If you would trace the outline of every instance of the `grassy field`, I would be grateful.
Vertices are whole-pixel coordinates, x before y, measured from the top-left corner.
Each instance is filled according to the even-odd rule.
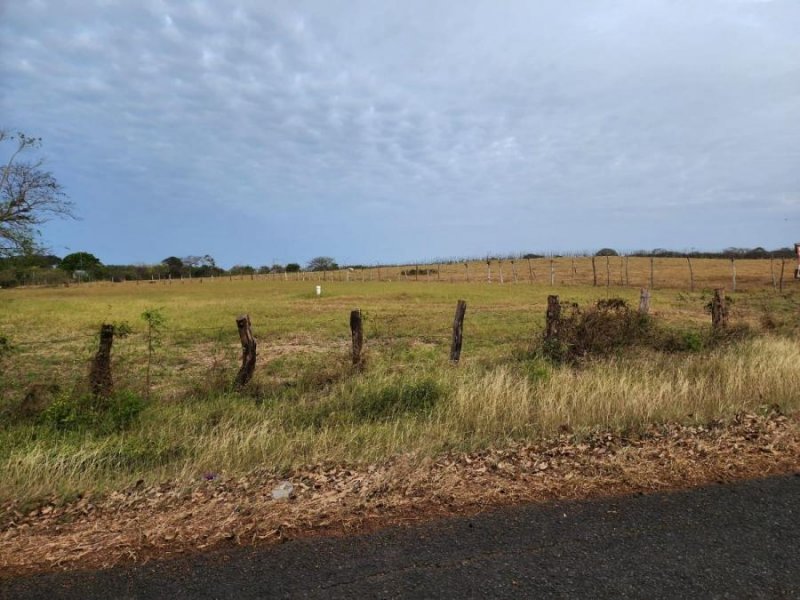
[[[783,295],[772,290],[767,260],[749,271],[738,266],[737,276],[753,283],[731,297],[731,322],[749,326],[746,332],[720,343],[709,336],[708,292],[656,287],[651,299],[652,313],[671,343],[620,348],[576,365],[553,362],[538,351],[548,293],[586,307],[606,297],[622,297],[635,305],[639,295],[631,269],[630,287],[509,283],[462,282],[360,280],[323,282],[323,297],[314,296],[316,281],[259,279],[109,284],[0,291],[0,333],[6,340],[0,360],[0,467],[4,476],[0,500],[108,490],[137,481],[195,480],[210,472],[240,473],[259,466],[279,470],[314,462],[367,463],[410,451],[422,457],[454,449],[469,450],[551,435],[564,427],[578,432],[598,429],[635,430],[647,424],[674,421],[704,422],[774,406],[791,413],[800,403],[792,377],[800,360],[800,290],[788,281]],[[97,346],[96,332],[101,322],[113,322],[130,333],[114,341],[114,372],[117,396],[100,406],[85,395],[88,362]],[[234,317],[248,312],[259,344],[259,362],[253,383],[240,394],[230,390],[240,351]],[[358,373],[349,366],[349,311],[360,307],[365,319],[367,369]],[[452,315],[459,297],[468,301],[462,362],[457,368],[447,362]],[[155,309],[165,318],[162,331],[153,337],[152,391],[148,400],[145,382],[148,341],[142,312]]]

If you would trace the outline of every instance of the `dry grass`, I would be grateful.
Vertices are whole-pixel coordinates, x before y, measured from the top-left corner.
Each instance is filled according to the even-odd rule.
[[[773,413],[765,416],[740,415],[728,425],[648,427],[637,435],[621,436],[607,431],[589,436],[563,435],[547,440],[470,453],[449,452],[427,461],[413,455],[401,455],[383,463],[358,466],[322,464],[304,466],[282,474],[295,484],[295,497],[289,502],[272,501],[269,492],[279,482],[278,473],[263,468],[240,477],[221,476],[192,484],[170,483],[154,486],[136,485],[101,499],[88,495],[69,503],[46,504],[33,511],[7,511],[13,521],[0,528],[0,578],[38,570],[107,567],[120,563],[166,557],[225,544],[275,543],[303,535],[353,533],[374,526],[417,521],[441,515],[468,514],[515,502],[581,498],[657,490],[790,472],[800,467],[800,421]]]
[[[420,458],[455,449],[467,451],[546,437],[565,429],[584,435],[594,430],[637,431],[655,422],[704,423],[774,406],[787,413],[797,411],[800,399],[789,377],[800,360],[800,343],[782,338],[766,337],[724,346],[710,352],[674,355],[651,353],[590,363],[582,368],[548,365],[535,359],[488,368],[440,368],[427,374],[399,373],[379,365],[367,374],[347,378],[312,394],[267,399],[259,406],[229,394],[201,400],[151,404],[129,430],[105,436],[87,429],[49,434],[39,426],[26,426],[5,430],[0,466],[4,475],[3,500],[112,489],[141,479],[153,483],[166,479],[193,481],[206,472],[240,473],[261,465],[278,471],[318,462],[361,464],[381,461],[412,450]]]

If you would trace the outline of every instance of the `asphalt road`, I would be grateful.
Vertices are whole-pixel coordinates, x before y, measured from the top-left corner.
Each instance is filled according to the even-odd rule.
[[[788,476],[679,492],[608,500],[523,506],[498,510],[475,517],[438,520],[419,527],[392,528],[356,537],[300,540],[273,547],[232,549],[169,561],[106,571],[51,574],[0,582],[0,598],[238,598],[625,598],[800,598],[800,476]]]

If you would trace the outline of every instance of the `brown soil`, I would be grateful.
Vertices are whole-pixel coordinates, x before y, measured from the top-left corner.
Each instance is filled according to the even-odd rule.
[[[295,487],[295,497],[288,501],[273,501],[270,492],[279,481],[275,473],[264,471],[237,478],[218,477],[189,485],[166,483],[156,487],[137,486],[96,500],[86,497],[60,507],[51,502],[23,515],[14,503],[0,508],[0,578],[37,571],[97,568],[161,558],[227,544],[276,543],[294,537],[313,535],[344,535],[379,526],[416,522],[438,516],[476,513],[502,504],[640,493],[800,471],[800,417],[770,416],[743,415],[733,423],[696,427],[672,426],[653,427],[643,434],[629,437],[603,433],[581,441],[569,433],[540,444],[528,444],[470,454],[450,454],[434,460],[400,456],[384,464],[355,467],[316,465],[294,471],[286,477]]]

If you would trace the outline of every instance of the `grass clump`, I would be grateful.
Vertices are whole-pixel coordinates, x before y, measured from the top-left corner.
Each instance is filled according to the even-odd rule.
[[[420,414],[430,412],[442,395],[442,386],[430,377],[418,380],[407,381],[401,380],[392,382],[380,388],[368,390],[365,394],[356,398],[353,407],[354,414],[357,419],[365,421],[376,421],[390,419],[406,414]]]
[[[89,431],[101,434],[106,434],[123,431],[131,427],[137,420],[145,405],[144,401],[137,395],[129,391],[121,391],[106,399],[99,400],[87,395],[78,396],[62,395],[56,398],[40,415],[41,422],[53,430],[61,432],[72,431]]]

